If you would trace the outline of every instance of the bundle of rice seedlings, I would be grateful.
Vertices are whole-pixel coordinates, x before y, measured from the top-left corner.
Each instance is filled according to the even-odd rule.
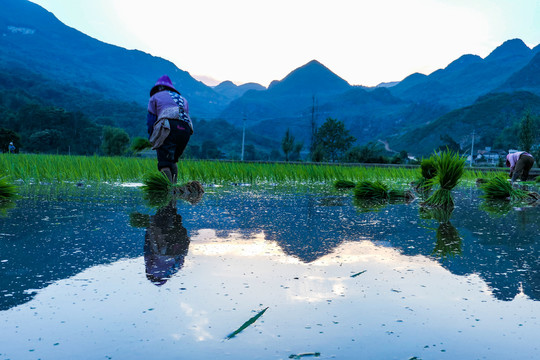
[[[434,178],[437,175],[436,160],[433,156],[427,159],[423,159],[421,162],[421,174],[423,179],[430,180]]]
[[[132,142],[131,149],[132,151],[136,153],[152,147],[151,143],[145,138],[141,137],[135,137]]]
[[[143,186],[141,187],[144,192],[148,194],[158,194],[169,193],[172,188],[172,184],[166,176],[163,173],[159,172],[157,173],[153,173],[147,176],[143,181]]]
[[[484,192],[483,198],[487,199],[512,200],[522,200],[528,197],[528,193],[520,189],[513,188],[512,184],[510,183],[504,175],[497,175],[485,183],[480,185],[480,187]]]
[[[355,187],[355,183],[351,181],[347,180],[337,180],[336,182],[335,180],[334,187],[337,189],[348,189],[353,188]]]
[[[421,162],[421,175],[419,179],[414,183],[415,190],[421,193],[421,195],[426,196],[430,192],[433,185],[432,180],[436,175],[436,166],[435,168],[436,161],[433,156],[427,159],[423,159]]]
[[[8,182],[6,178],[4,178],[6,177],[0,178],[0,201],[13,200],[16,196],[17,190],[16,186]]]
[[[373,182],[365,180],[360,182],[355,186],[354,190],[354,194],[356,198],[363,199],[373,199],[388,200],[388,190],[389,190],[388,186],[378,181]]]
[[[465,158],[460,157],[459,153],[447,150],[439,154],[434,155],[436,166],[437,175],[431,180],[432,184],[438,184],[439,188],[424,202],[424,205],[436,207],[454,207],[454,202],[451,193],[452,189],[456,187],[464,172]]]

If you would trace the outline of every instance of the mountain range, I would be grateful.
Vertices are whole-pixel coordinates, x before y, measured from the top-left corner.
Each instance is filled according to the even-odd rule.
[[[148,97],[148,91],[159,76],[167,73],[189,101],[192,116],[201,119],[219,119],[239,128],[244,122],[252,135],[273,139],[276,147],[286,130],[290,129],[299,141],[309,142],[311,119],[314,115],[319,126],[328,116],[343,121],[359,144],[381,139],[387,140],[391,148],[420,155],[428,153],[440,144],[440,136],[447,134],[459,141],[467,141],[464,129],[468,132],[475,126],[462,126],[465,121],[474,122],[470,115],[457,116],[455,112],[482,113],[482,120],[499,116],[492,111],[503,111],[505,118],[477,129],[480,146],[491,146],[495,135],[512,126],[528,110],[538,115],[537,104],[540,98],[540,45],[531,49],[519,39],[508,40],[495,49],[485,58],[470,54],[461,56],[446,67],[427,75],[415,73],[396,83],[389,83],[373,88],[353,86],[316,60],[299,67],[280,80],[273,81],[268,88],[252,83],[238,86],[228,80],[212,88],[198,81],[169,61],[135,50],[128,50],[101,42],[63,24],[51,13],[37,5],[26,0],[2,0],[3,11],[0,15],[0,71],[8,73],[15,69],[38,74],[41,79],[50,79],[64,87],[76,88],[89,97],[128,104],[131,119],[134,107],[140,107],[142,120]],[[491,100],[504,99],[504,109],[488,106]],[[97,116],[89,108],[86,114],[91,118]],[[67,105],[52,103],[57,106]]]

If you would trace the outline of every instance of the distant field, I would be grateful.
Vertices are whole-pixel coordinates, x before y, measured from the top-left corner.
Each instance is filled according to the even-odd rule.
[[[289,163],[246,163],[238,162],[185,160],[179,162],[179,181],[197,180],[203,183],[225,184],[230,183],[285,183],[289,182],[310,183],[329,183],[339,179],[355,181],[364,180],[383,180],[406,184],[419,178],[419,168],[407,166],[357,166],[333,164]],[[145,158],[53,155],[0,154],[0,176],[7,176],[11,181],[20,180],[25,183],[48,182],[142,182],[145,176],[153,172],[157,172],[156,160]],[[467,170],[463,180],[474,180],[479,177],[491,177],[491,171]]]

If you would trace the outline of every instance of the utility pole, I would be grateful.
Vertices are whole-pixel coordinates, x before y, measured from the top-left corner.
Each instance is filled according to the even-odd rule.
[[[244,113],[243,122],[243,127],[242,142],[241,159],[241,161],[244,161],[244,153],[245,135],[245,129],[246,117]]]
[[[473,130],[472,137],[471,154],[471,159],[470,166],[471,168],[474,160],[474,144],[475,134],[475,130]]]

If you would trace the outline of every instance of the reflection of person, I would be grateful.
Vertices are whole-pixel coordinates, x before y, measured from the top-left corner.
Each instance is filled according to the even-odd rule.
[[[170,79],[167,75],[162,75],[157,81],[150,91],[150,98],[148,106],[147,125],[149,135],[149,139],[152,144],[152,149],[157,150],[158,166],[158,170],[163,172],[172,183],[176,183],[178,172],[177,163],[179,158],[185,149],[193,131],[193,126],[189,114],[189,109],[187,100],[175,89]]]
[[[15,153],[16,147],[15,147],[13,142],[11,141],[9,144],[8,149],[10,154],[11,153]]]
[[[529,175],[529,171],[532,167],[535,161],[532,155],[526,152],[522,151],[508,154],[506,158],[506,166],[510,168],[510,176],[512,182],[516,181],[519,176],[522,181],[526,181]]]
[[[162,285],[183,266],[185,256],[187,255],[190,241],[187,231],[182,224],[182,217],[177,212],[175,201],[171,201],[168,205],[159,209],[156,214],[150,218],[150,223],[145,234],[144,255],[147,278],[158,287]]]

